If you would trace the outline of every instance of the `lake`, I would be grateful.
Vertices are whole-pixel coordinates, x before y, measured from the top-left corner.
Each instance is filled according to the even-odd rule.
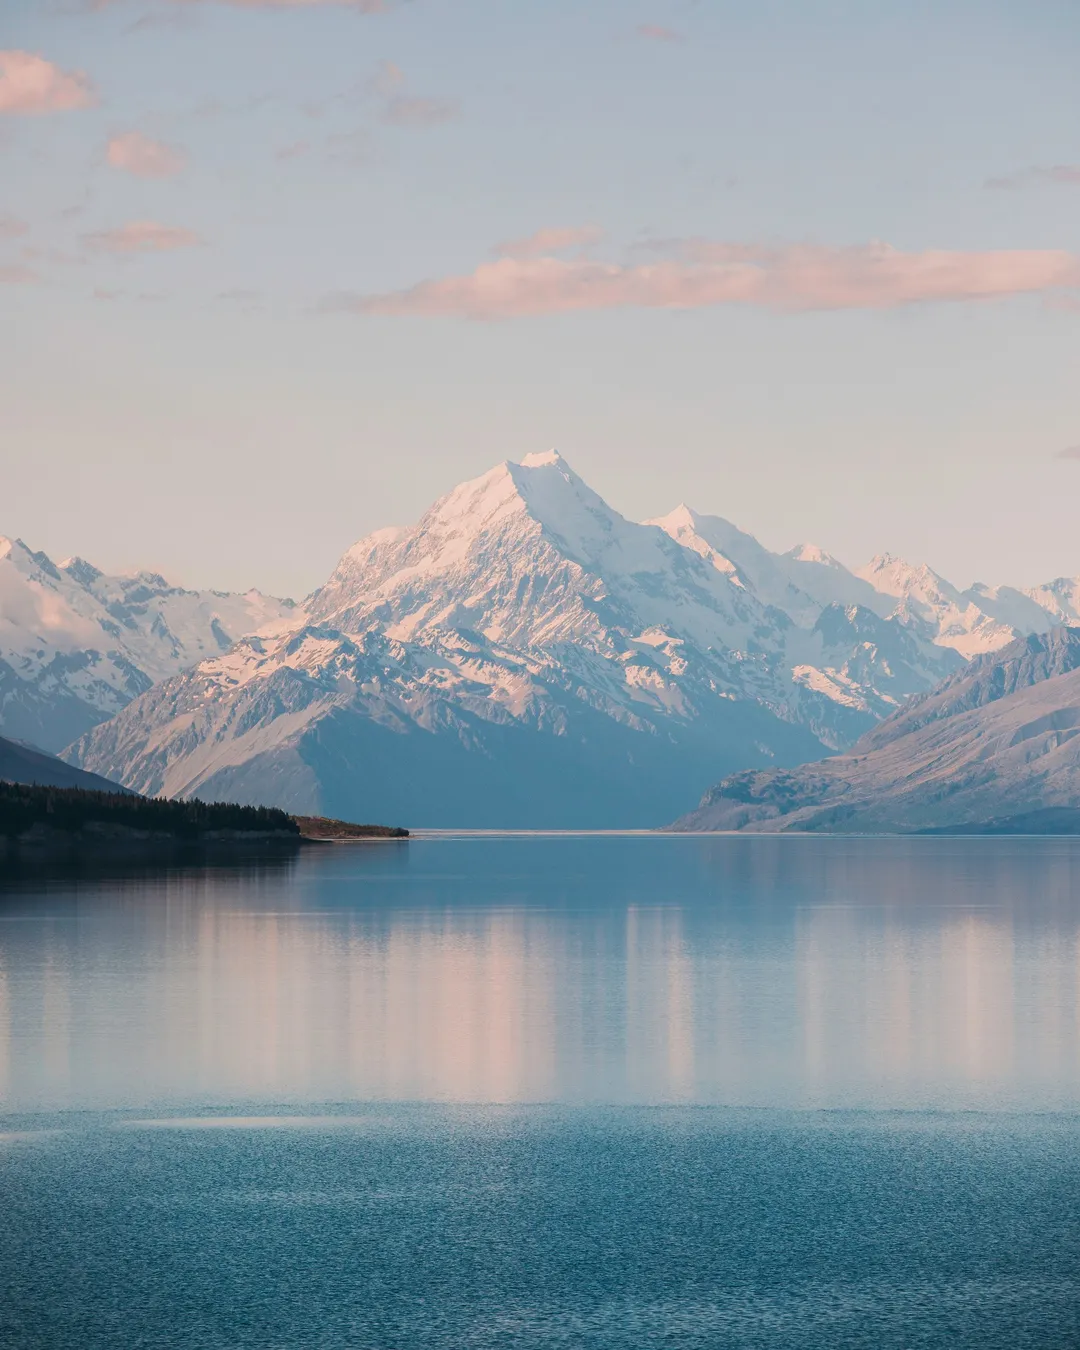
[[[7,875],[0,895],[0,1345],[58,1350],[136,1346],[215,1350],[408,1350],[418,1347],[780,1347],[803,1350],[849,1347],[1071,1347],[1080,1340],[1080,840],[444,835],[373,845],[327,846],[200,867]]]

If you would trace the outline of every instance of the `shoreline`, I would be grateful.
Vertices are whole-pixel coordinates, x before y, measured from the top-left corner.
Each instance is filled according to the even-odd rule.
[[[317,832],[302,825],[298,831],[275,830],[271,831],[220,829],[188,834],[165,831],[156,831],[121,825],[90,822],[75,831],[37,825],[19,834],[0,834],[0,863],[8,860],[124,856],[168,857],[183,854],[250,852],[259,849],[281,854],[297,853],[308,847],[327,844],[400,842],[409,838],[409,832],[395,827],[354,826],[338,831]]]

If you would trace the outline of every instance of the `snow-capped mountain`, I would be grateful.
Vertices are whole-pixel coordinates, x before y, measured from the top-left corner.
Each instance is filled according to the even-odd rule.
[[[675,539],[711,561],[714,567],[732,577],[736,584],[750,590],[765,603],[783,611],[797,626],[812,627],[824,607],[833,604],[847,608],[856,604],[887,616],[889,607],[869,582],[863,582],[829,554],[811,545],[803,545],[781,556],[769,551],[754,538],[722,518],[698,514],[683,504],[670,514],[652,521]]]
[[[349,549],[325,585],[305,602],[305,625],[274,642],[252,639],[149,692],[73,749],[79,763],[113,763],[124,782],[145,791],[281,800],[299,809],[436,824],[653,824],[714,763],[798,762],[822,745],[793,710],[814,707],[830,719],[834,705],[815,690],[790,687],[787,704],[769,706],[783,676],[785,618],[657,527],[626,521],[589,489],[556,454],[503,464],[446,495],[412,529],[380,531]]]
[[[294,615],[294,605],[251,591],[243,595],[181,589],[148,572],[112,578],[78,557],[58,564],[20,541],[0,537],[0,732],[55,752],[160,681],[231,647],[239,637]]]
[[[627,826],[660,824],[685,810],[725,771],[802,762],[847,746],[882,718],[963,666],[968,655],[1001,647],[1023,631],[1048,629],[1080,594],[1080,584],[1061,581],[1032,592],[957,589],[930,571],[882,555],[858,575],[812,544],[776,555],[730,523],[683,508],[646,523],[631,522],[607,505],[554,451],[504,463],[450,491],[412,527],[379,530],[348,549],[330,578],[289,618],[150,688],[70,748],[68,759],[143,792],[230,798],[346,817],[402,820],[414,826]]]
[[[916,567],[889,554],[881,554],[857,572],[886,600],[894,602],[893,615],[908,623],[922,626],[924,630],[933,634],[933,642],[957,651],[967,659],[1002,647],[1019,635],[1017,627],[994,616],[969,593],[963,593],[925,565]],[[1045,627],[1053,621],[1044,614]],[[1038,620],[1033,612],[1030,623],[1037,624]],[[1023,625],[1024,632],[1032,625]]]

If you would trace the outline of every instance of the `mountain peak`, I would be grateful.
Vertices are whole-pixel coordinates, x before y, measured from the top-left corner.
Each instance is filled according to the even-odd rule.
[[[89,586],[102,577],[103,573],[97,567],[78,556],[73,556],[66,559],[59,564],[59,569],[70,576],[84,587]]]
[[[681,502],[665,516],[648,519],[645,523],[657,526],[676,538],[678,530],[696,530],[698,515],[685,502]]]
[[[534,452],[526,455],[520,462],[520,466],[526,468],[535,468],[553,465],[566,465],[565,461],[558,451],[553,448],[544,452]]]
[[[916,588],[928,587],[947,589],[952,592],[953,588],[926,564],[913,564],[898,556],[886,552],[874,556],[864,567],[856,570],[856,575],[868,580],[880,592],[899,597]]]
[[[816,544],[808,543],[802,543],[789,550],[784,556],[796,562],[813,563],[832,568],[842,568],[842,564],[833,556]]]

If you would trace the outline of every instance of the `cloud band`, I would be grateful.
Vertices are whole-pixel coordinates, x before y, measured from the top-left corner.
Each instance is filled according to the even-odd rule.
[[[1080,257],[1062,250],[946,251],[903,252],[883,243],[843,247],[804,245],[775,247],[697,242],[685,246],[679,257],[646,264],[618,264],[543,256],[502,257],[467,274],[426,281],[407,289],[374,295],[345,294],[327,298],[323,308],[365,314],[463,317],[485,320],[623,308],[692,309],[740,304],[780,311],[865,309],[889,309],[918,303],[970,301],[1080,287]]]

